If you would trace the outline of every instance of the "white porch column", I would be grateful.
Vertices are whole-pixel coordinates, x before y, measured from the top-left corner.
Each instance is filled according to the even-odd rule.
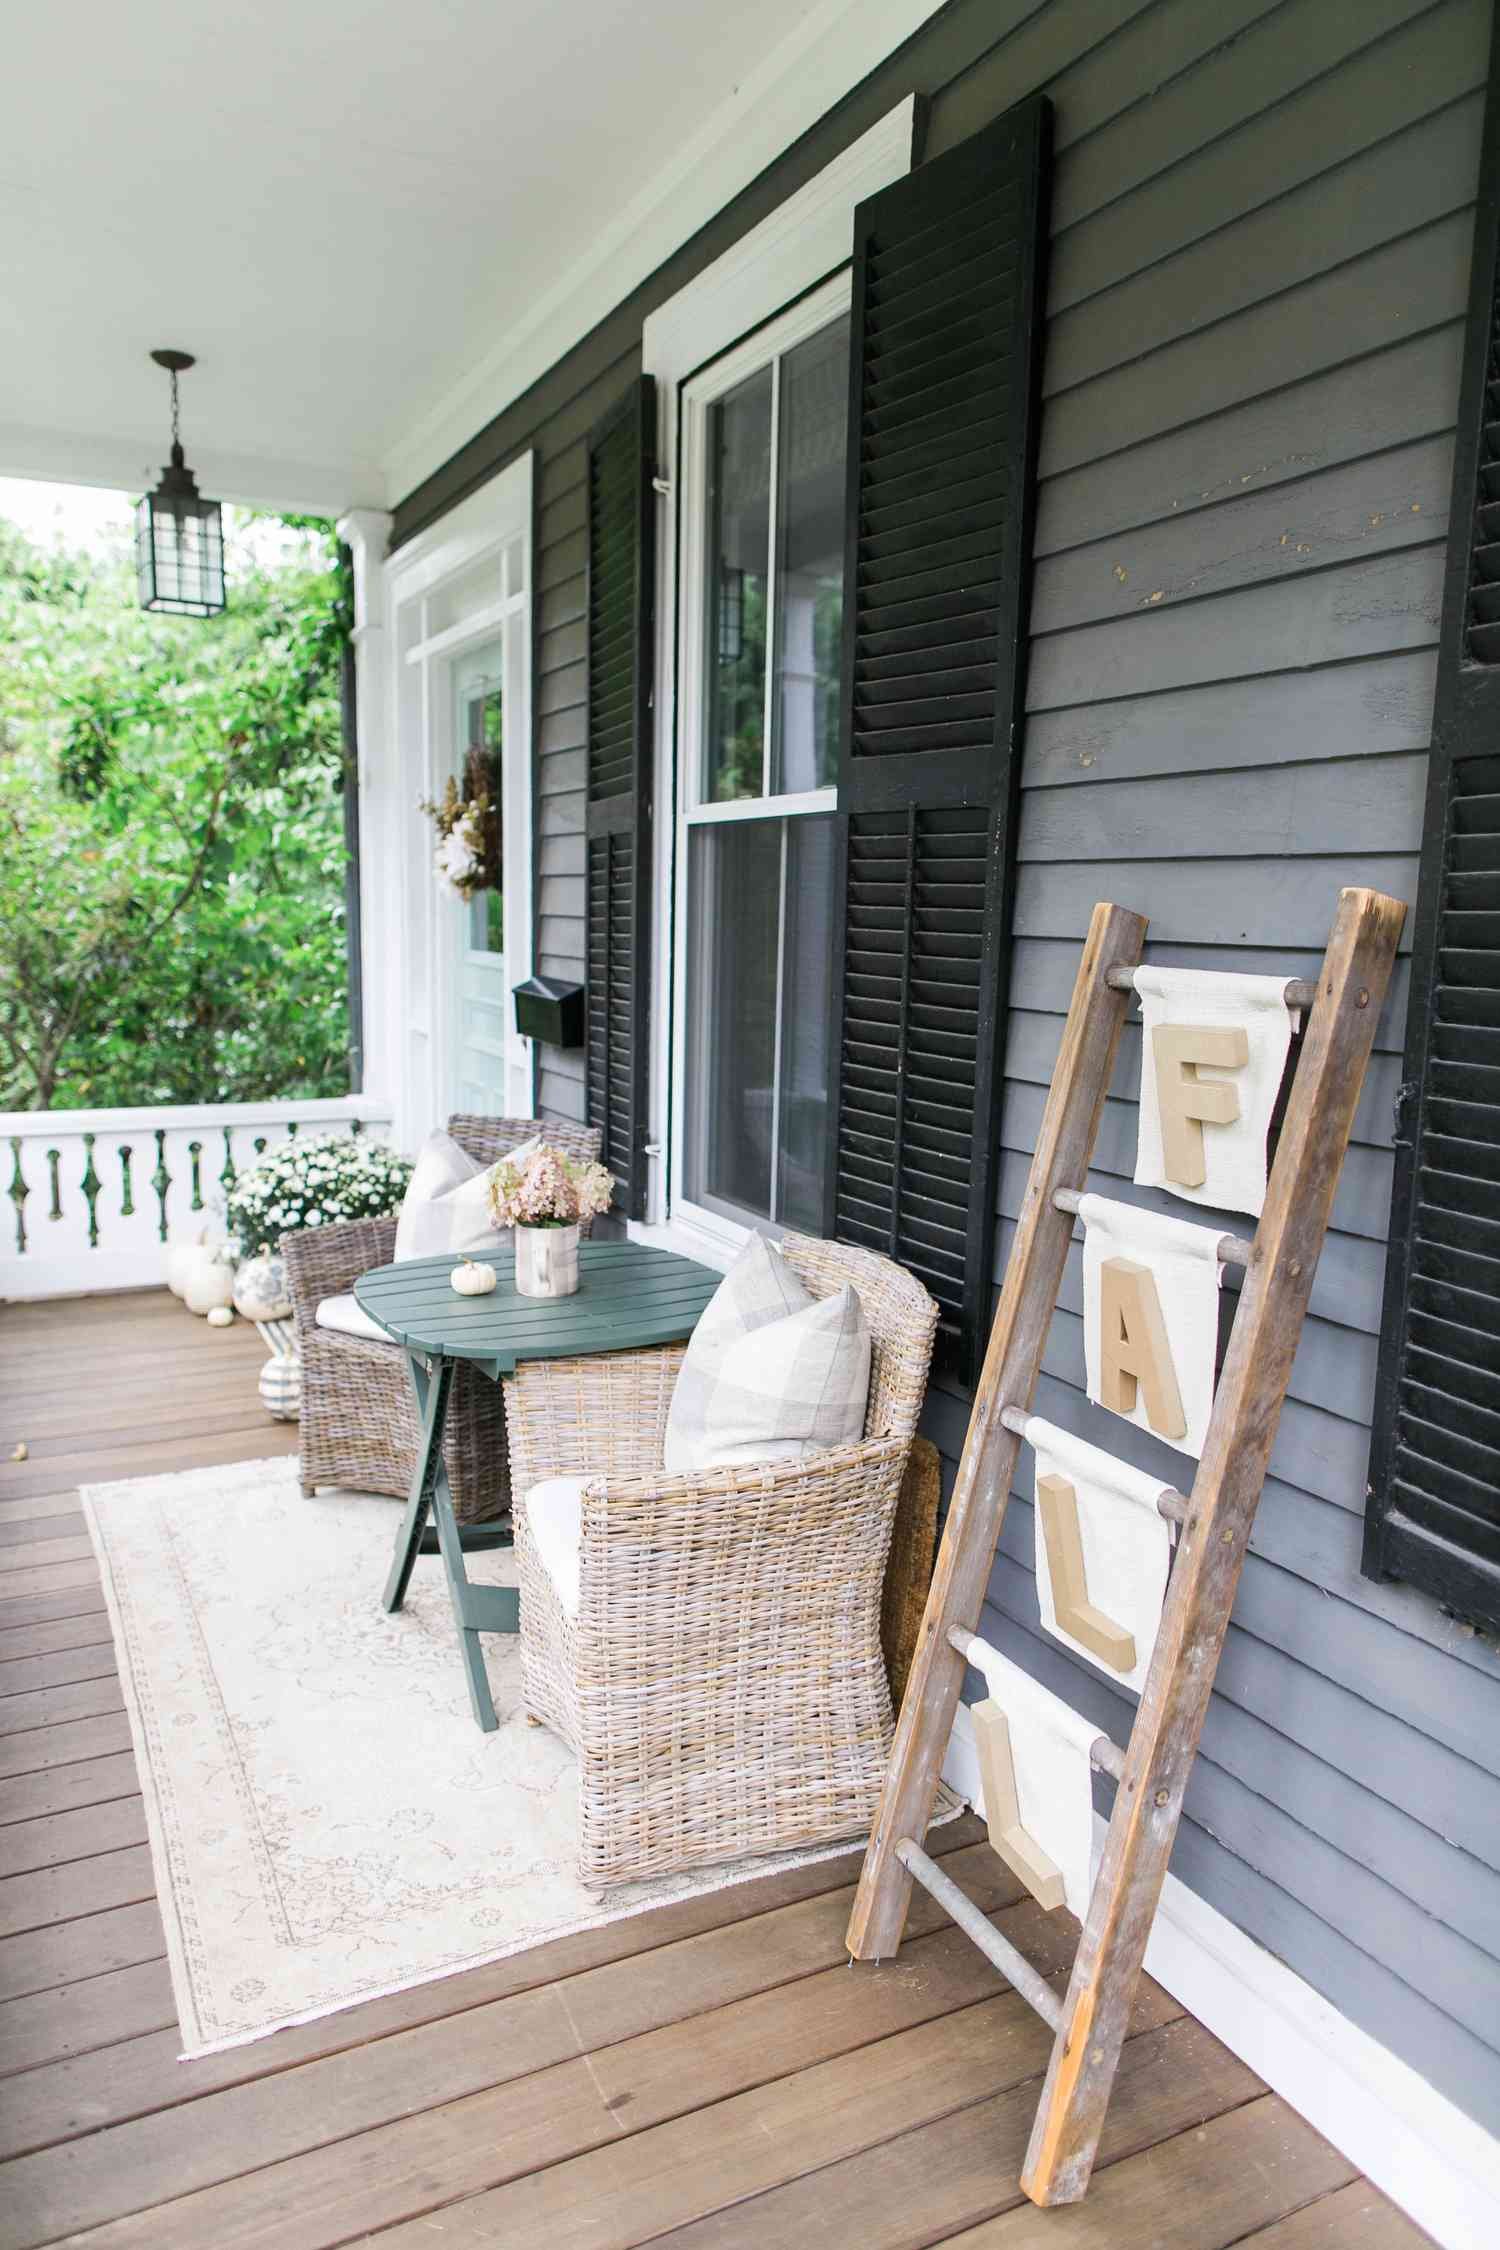
[[[352,552],[354,585],[353,630],[361,853],[362,1034],[365,1090],[392,1104],[392,1141],[398,1148],[405,1145],[403,1046],[400,1036],[402,933],[397,827],[399,793],[387,639],[384,568],[393,518],[381,509],[352,509],[337,521],[338,534]]]

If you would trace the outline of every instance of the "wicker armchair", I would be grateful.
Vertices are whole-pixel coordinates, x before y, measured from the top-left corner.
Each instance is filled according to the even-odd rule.
[[[577,1615],[569,1615],[540,1556],[524,1506],[515,1508],[525,1708],[572,1744],[579,1758],[581,1880],[596,1888],[730,1857],[802,1847],[869,1829],[884,1776],[893,1723],[880,1635],[882,1586],[897,1499],[927,1380],[937,1309],[919,1283],[885,1257],[788,1234],[781,1249],[815,1297],[854,1284],[873,1335],[871,1384],[863,1440],[797,1461],[669,1477],[660,1467],[666,1416],[684,1347],[522,1365],[506,1384],[513,1487],[521,1495],[546,1476],[591,1474],[583,1493]]]
[[[396,1219],[350,1221],[287,1235],[282,1243],[302,1370],[300,1426],[301,1487],[309,1497],[320,1482],[405,1498],[417,1459],[420,1428],[405,1356],[397,1345],[354,1337],[315,1326],[316,1307],[327,1297],[348,1293],[360,1275],[394,1258]],[[508,1505],[510,1491],[501,1388],[464,1364],[456,1372],[443,1449],[456,1515],[462,1521],[491,1519]],[[447,1121],[450,1134],[475,1160],[490,1163],[539,1132],[574,1158],[598,1158],[602,1136],[592,1128],[556,1122],[456,1114]]]

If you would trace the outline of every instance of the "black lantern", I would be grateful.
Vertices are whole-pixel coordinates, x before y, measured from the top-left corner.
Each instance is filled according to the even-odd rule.
[[[194,364],[193,354],[166,348],[151,352],[153,361],[171,373],[172,455],[155,490],[138,501],[136,512],[136,553],[140,602],[149,611],[200,617],[216,614],[226,607],[221,510],[219,502],[200,497],[193,473],[187,468],[179,435],[178,376]]]

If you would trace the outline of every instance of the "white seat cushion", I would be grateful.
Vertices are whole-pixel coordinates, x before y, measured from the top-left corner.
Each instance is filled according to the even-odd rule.
[[[582,1495],[587,1478],[574,1475],[544,1479],[529,1490],[524,1499],[528,1522],[540,1559],[567,1616],[578,1616],[581,1584],[580,1556],[582,1515]]]
[[[669,1473],[691,1475],[710,1467],[781,1461],[856,1441],[864,1434],[872,1345],[858,1294],[848,1285],[821,1300],[814,1298],[768,1239],[753,1234],[703,1314],[688,1347],[670,1407],[664,1443],[664,1465]]]
[[[322,1300],[315,1310],[315,1325],[324,1329],[394,1346],[394,1338],[363,1310],[352,1293],[346,1293]]]
[[[457,1252],[469,1252],[500,1247],[508,1240],[507,1231],[496,1226],[489,1208],[489,1178],[493,1165],[479,1163],[446,1132],[434,1132],[422,1145],[398,1217],[393,1262]],[[538,1136],[506,1153],[508,1159],[524,1158],[541,1144]]]

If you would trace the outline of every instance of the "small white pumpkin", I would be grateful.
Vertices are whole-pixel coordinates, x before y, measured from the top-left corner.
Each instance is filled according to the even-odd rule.
[[[228,1304],[220,1304],[210,1308],[206,1315],[208,1325],[221,1328],[230,1326],[234,1320],[234,1312]]]
[[[217,1308],[228,1309],[232,1293],[232,1270],[215,1249],[205,1245],[196,1249],[191,1259],[184,1263],[182,1296],[188,1310],[204,1316]]]
[[[292,1309],[288,1294],[284,1260],[276,1253],[264,1252],[238,1265],[233,1276],[233,1306],[245,1319],[256,1322],[267,1322],[291,1317]]]
[[[453,1269],[450,1278],[451,1288],[460,1295],[473,1296],[488,1294],[496,1288],[496,1269],[491,1265],[471,1259],[465,1259]]]

